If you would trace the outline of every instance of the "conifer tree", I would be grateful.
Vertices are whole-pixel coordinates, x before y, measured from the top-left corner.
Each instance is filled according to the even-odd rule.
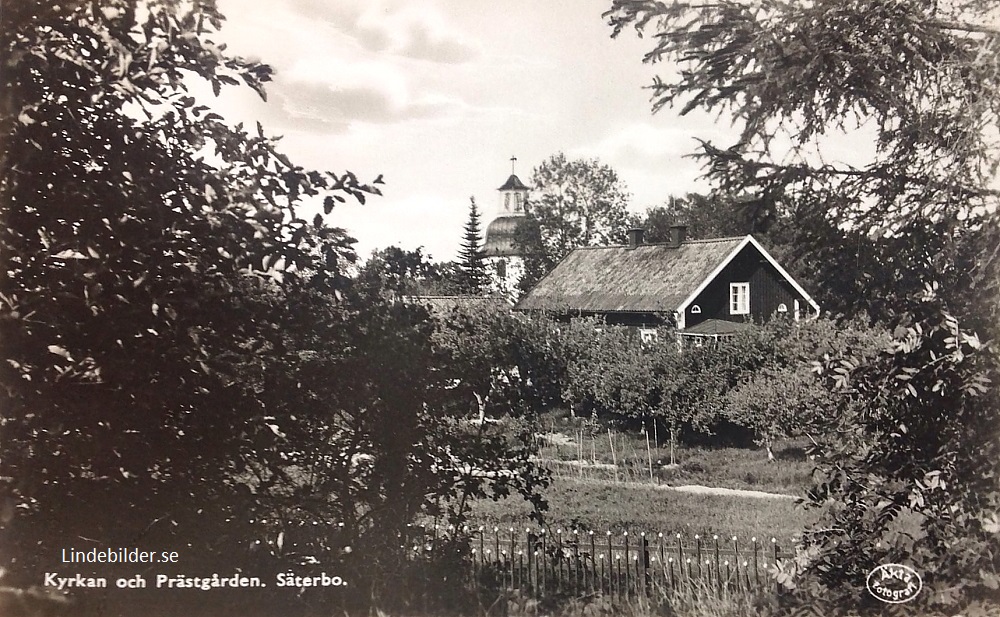
[[[465,294],[479,294],[483,293],[487,283],[487,276],[480,221],[480,215],[474,197],[470,197],[470,203],[469,216],[464,228],[463,240],[459,254],[459,278],[460,287]]]

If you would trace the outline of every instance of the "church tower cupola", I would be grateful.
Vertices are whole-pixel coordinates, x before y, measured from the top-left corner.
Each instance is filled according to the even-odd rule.
[[[516,298],[518,285],[525,272],[523,237],[523,229],[527,222],[526,211],[529,189],[515,174],[514,165],[516,158],[511,157],[511,174],[498,190],[500,199],[497,216],[490,222],[486,229],[483,250],[491,280],[491,290],[512,299]]]
[[[511,174],[504,184],[498,189],[500,196],[500,206],[499,211],[501,216],[518,215],[523,215],[529,189],[516,175],[514,171],[514,165],[516,162],[516,157],[511,157]]]

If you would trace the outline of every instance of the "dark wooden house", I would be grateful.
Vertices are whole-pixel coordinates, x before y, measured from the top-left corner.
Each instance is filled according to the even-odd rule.
[[[674,226],[668,243],[643,244],[642,230],[631,230],[627,246],[579,248],[571,252],[524,296],[514,309],[522,311],[545,311],[568,317],[597,317],[609,324],[651,328],[673,325],[681,335],[716,338],[733,334],[754,322],[760,323],[777,313],[796,319],[818,315],[819,307],[808,294],[752,236],[698,240],[686,240],[686,227]]]

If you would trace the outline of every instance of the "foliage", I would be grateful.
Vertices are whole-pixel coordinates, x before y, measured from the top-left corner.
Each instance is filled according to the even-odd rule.
[[[583,344],[568,364],[567,382],[563,392],[563,399],[578,416],[607,416],[615,413],[636,414],[648,412],[650,395],[647,391],[652,381],[652,367],[647,356],[626,328],[604,327],[594,320],[576,320],[569,327],[578,329],[583,338]]]
[[[375,251],[359,269],[354,279],[354,285],[360,288],[359,292],[370,296],[376,294],[387,300],[394,300],[403,297],[425,295],[454,295],[461,292],[454,264],[448,263],[432,262],[430,256],[424,254],[422,246],[412,251],[395,246],[390,246]]]
[[[305,563],[336,564],[355,586],[336,601],[366,603],[383,595],[392,603],[401,566],[399,536],[419,516],[445,516],[455,496],[536,492],[540,476],[530,461],[526,429],[513,433],[465,421],[476,400],[469,389],[455,386],[471,373],[464,350],[438,340],[438,324],[424,309],[398,300],[441,272],[418,251],[384,250],[348,279],[353,240],[319,216],[307,222],[298,215],[304,201],[321,198],[326,215],[342,201],[379,193],[352,175],[305,170],[292,164],[258,126],[254,134],[230,125],[187,92],[198,79],[214,87],[245,83],[261,93],[271,71],[264,65],[228,56],[211,39],[223,20],[212,2],[112,2],[20,3],[0,11],[3,91],[0,122],[5,149],[0,158],[0,331],[5,361],[0,366],[0,425],[3,431],[2,542],[6,585],[36,586],[58,551],[83,537],[104,546],[182,547],[186,568],[221,572],[251,568],[257,576]],[[283,593],[272,585],[260,596],[245,594],[222,602],[235,613],[267,610],[254,602]],[[485,356],[475,368],[508,359]]]
[[[480,220],[480,215],[474,198],[470,198],[469,216],[464,228],[464,233],[459,255],[458,271],[459,275],[458,285],[466,295],[479,295],[483,293],[488,283]]]
[[[740,200],[714,195],[704,195],[696,193],[689,193],[682,197],[670,197],[663,205],[650,208],[646,211],[644,219],[636,220],[636,226],[644,228],[646,242],[667,242],[669,238],[669,230],[672,225],[685,225],[687,229],[687,237],[691,239],[700,239],[739,236],[751,234],[761,240],[766,240],[766,233],[774,222],[770,220],[757,220],[758,216],[773,216],[772,212],[761,212],[759,200]]]
[[[655,419],[674,430],[683,426],[706,431],[724,417],[724,395],[764,363],[767,355],[773,353],[774,335],[770,329],[755,328],[715,345],[681,347],[671,341],[674,335],[668,328],[658,332],[658,342],[643,345],[628,328],[607,327],[590,335],[588,343],[570,364],[569,379],[563,398],[580,412],[620,418]]]
[[[290,163],[264,134],[231,127],[187,92],[189,82],[201,80],[216,89],[241,82],[262,93],[271,72],[265,65],[227,56],[210,38],[222,20],[213,3],[119,2],[19,3],[2,11],[3,83],[0,122],[5,149],[0,160],[0,331],[5,359],[0,368],[4,442],[4,557],[19,561],[14,575],[28,572],[70,538],[95,537],[111,545],[125,545],[142,534],[170,547],[175,528],[188,530],[239,518],[247,494],[235,484],[238,445],[268,436],[260,405],[239,395],[232,378],[260,335],[243,290],[262,281],[308,278],[315,287],[333,292],[344,284],[339,266],[353,257],[344,231],[296,217],[296,204],[305,197],[325,195],[327,212],[338,202],[378,192],[351,175],[307,171]],[[93,503],[120,503],[120,509],[93,508]],[[205,547],[205,558],[220,557],[218,547]],[[210,541],[193,533],[191,543]]]
[[[899,326],[889,350],[870,359],[851,352],[821,361],[835,405],[820,451],[827,471],[815,499],[846,504],[830,529],[818,529],[785,583],[800,586],[800,606],[831,598],[828,608],[858,606],[866,601],[860,586],[863,570],[880,561],[907,561],[927,576],[931,591],[918,598],[926,610],[964,605],[996,588],[996,556],[1000,550],[990,519],[997,500],[994,470],[998,405],[982,379],[994,381],[999,364],[995,351],[981,346],[973,332],[995,338],[998,297],[998,193],[994,186],[1000,155],[996,134],[1000,116],[1000,33],[995,28],[997,6],[982,1],[926,2],[920,0],[793,3],[721,1],[703,5],[616,0],[606,15],[617,34],[630,25],[659,34],[646,61],[673,60],[686,65],[671,81],[654,82],[654,109],[678,103],[682,114],[697,108],[732,116],[741,134],[733,146],[703,143],[700,151],[717,191],[753,193],[774,209],[793,212],[806,223],[815,248],[842,232],[856,244],[838,242],[825,265],[823,253],[811,263],[818,273],[831,272],[844,297],[870,296],[872,316]],[[831,162],[828,138],[846,136],[871,143],[867,160]]]
[[[407,543],[399,541],[417,521],[430,519],[458,526],[462,523],[469,499],[522,493],[535,500],[544,477],[530,460],[529,424],[517,427],[470,421],[477,394],[462,383],[477,368],[468,364],[466,356],[440,339],[441,324],[419,305],[395,299],[386,301],[384,291],[361,285],[348,288],[340,304],[310,289],[286,289],[276,297],[274,327],[281,343],[261,349],[256,364],[248,365],[239,382],[259,398],[268,412],[268,428],[275,438],[255,443],[243,453],[245,482],[256,497],[250,512],[267,542],[266,551],[278,567],[306,558],[337,566],[352,582],[361,598],[377,598],[381,607],[403,606],[411,599],[407,594],[420,590],[397,585],[410,566]],[[337,534],[327,531],[336,524]]]
[[[595,159],[585,160],[568,160],[563,153],[557,153],[546,160],[533,171],[531,182],[533,193],[526,209],[529,222],[518,238],[524,252],[540,263],[539,269],[546,273],[572,249],[584,246],[600,246],[624,242],[628,221],[626,208],[629,197],[624,183],[612,168]],[[538,279],[529,276],[526,284],[529,288]],[[529,274],[536,269],[528,267]]]
[[[562,325],[543,317],[529,318],[511,311],[509,305],[499,300],[495,302],[483,302],[457,307],[441,321],[437,337],[438,344],[449,351],[453,360],[462,370],[461,381],[455,388],[468,393],[467,398],[479,402],[468,411],[495,418],[509,416],[536,421],[539,413],[559,403],[570,359],[575,356],[575,347],[580,344],[578,337],[564,333]]]
[[[654,110],[678,104],[681,115],[696,109],[731,115],[741,134],[733,146],[703,142],[699,155],[706,161],[706,174],[717,190],[729,194],[754,194],[767,208],[846,224],[873,237],[900,231],[909,225],[939,222],[949,231],[980,229],[975,221],[996,212],[998,193],[989,186],[998,158],[994,130],[1000,110],[997,32],[978,24],[994,22],[996,7],[980,1],[938,3],[909,0],[887,4],[876,0],[822,1],[803,7],[788,3],[724,1],[701,6],[629,0],[615,0],[606,15],[617,36],[629,26],[662,34],[644,58],[646,62],[675,61],[686,67],[670,81],[656,80],[653,85]],[[874,154],[864,163],[832,163],[822,156],[823,139],[843,133],[872,142]],[[977,279],[987,278],[989,263],[978,265]],[[911,267],[927,272],[925,264],[911,263]]]
[[[828,318],[799,322],[776,318],[767,323],[711,345],[679,347],[667,342],[672,335],[668,330],[660,333],[661,342],[643,345],[625,328],[605,328],[582,337],[568,371],[568,380],[562,396],[580,415],[595,414],[621,421],[654,419],[672,430],[684,427],[710,433],[725,421],[753,432],[758,442],[769,448],[776,439],[815,434],[816,422],[832,410],[836,396],[827,390],[811,369],[810,361],[817,356],[852,353],[864,358],[873,355],[885,344],[887,335],[881,330],[865,326],[862,320],[839,323]]]
[[[834,411],[840,394],[829,391],[813,369],[811,362],[818,357],[834,357],[849,353],[859,358],[871,358],[888,343],[888,333],[878,329],[866,327],[861,320],[837,322],[822,318],[795,324],[776,319],[767,326],[776,332],[773,351],[767,355],[767,361],[739,380],[738,384],[724,394],[725,413],[734,423],[754,430],[759,443],[766,446],[771,457],[771,445],[776,439],[806,435],[815,441],[817,430]]]
[[[976,598],[997,597],[1000,566],[998,513],[1000,493],[995,464],[1000,446],[996,421],[996,350],[986,346],[947,311],[931,285],[910,319],[899,324],[890,343],[874,358],[848,353],[817,362],[815,369],[835,392],[843,392],[833,411],[819,426],[831,437],[822,444],[822,480],[808,494],[812,506],[836,504],[807,538],[793,567],[803,576],[789,583],[805,588],[798,593],[818,593],[836,603],[857,602],[847,590],[862,586],[868,570],[883,562],[915,563],[924,579],[925,590],[915,600],[926,610],[951,610]]]

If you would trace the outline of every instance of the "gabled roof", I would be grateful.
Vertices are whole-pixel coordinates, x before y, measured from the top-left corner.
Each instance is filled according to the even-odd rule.
[[[514,174],[511,174],[504,184],[496,190],[504,191],[509,190],[522,190],[526,191],[530,189]]]
[[[716,239],[687,241],[675,249],[667,244],[644,244],[634,248],[621,246],[579,248],[571,252],[520,301],[516,308],[524,310],[570,310],[585,312],[673,312],[724,262],[728,262],[746,238],[722,238]]]
[[[747,245],[752,245],[810,305],[815,313],[819,314],[819,307],[808,294],[752,236],[686,241],[676,248],[666,244],[644,244],[634,248],[622,246],[578,248],[571,252],[515,306],[520,310],[548,310],[590,313],[633,312],[649,313],[683,311]]]
[[[819,306],[797,281],[772,257],[760,243],[750,235],[747,235],[726,259],[718,265],[716,269],[678,306],[677,311],[686,310],[688,306],[732,260],[748,244],[753,246],[777,271],[810,305],[818,317],[820,310]]]

